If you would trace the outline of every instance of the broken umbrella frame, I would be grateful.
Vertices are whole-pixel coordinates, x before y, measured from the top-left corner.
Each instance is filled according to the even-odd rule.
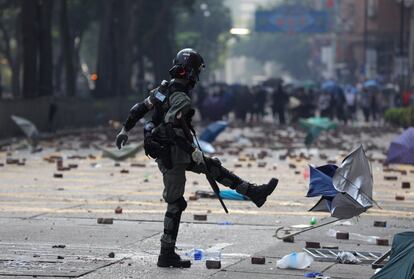
[[[289,233],[296,228],[292,227],[289,228],[283,227],[278,228],[275,233],[275,237],[279,239],[287,239],[305,232],[312,230],[343,220],[358,216],[364,212],[374,204],[381,208],[372,198],[373,181],[372,174],[372,169],[361,144],[360,146],[349,154],[342,162],[340,167],[333,165],[326,165],[316,168],[310,167],[311,172],[310,179],[310,185],[307,197],[322,196],[315,206],[308,211],[330,212],[331,216],[337,219],[315,226],[310,226],[298,231]],[[284,232],[283,236],[280,232]]]

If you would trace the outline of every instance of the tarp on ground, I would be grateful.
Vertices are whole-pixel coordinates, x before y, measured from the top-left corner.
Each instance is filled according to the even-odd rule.
[[[97,145],[95,147],[103,152],[103,157],[108,157],[112,159],[117,161],[121,161],[131,157],[134,157],[136,153],[143,149],[143,143],[139,143],[141,144],[130,144],[122,147],[121,151],[117,148],[108,148]]]
[[[309,211],[315,211],[330,212],[331,216],[342,219],[347,219],[359,215],[372,206],[372,191],[373,185],[371,168],[362,146],[360,146],[349,154],[343,161],[341,165],[333,172],[336,166],[332,165],[327,165],[314,169],[311,166],[310,179],[310,185],[307,197],[323,196]]]
[[[207,126],[207,127],[201,134],[199,138],[199,139],[208,143],[212,143],[222,131],[224,131],[228,125],[228,122],[224,121],[216,121]]]
[[[387,156],[386,163],[391,164],[414,164],[414,126],[405,131],[395,139],[391,143],[389,147]]]
[[[406,232],[399,233],[394,236],[391,250],[390,259],[387,263],[378,273],[374,275],[371,279],[387,279],[391,278],[406,279],[414,279],[414,231],[408,231]]]

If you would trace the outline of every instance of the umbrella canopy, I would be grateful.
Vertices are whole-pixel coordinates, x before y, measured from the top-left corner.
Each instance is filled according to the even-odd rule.
[[[337,123],[336,123],[332,121],[328,118],[322,117],[311,117],[313,118],[301,119],[299,120],[300,124],[303,128],[307,129],[307,135],[305,139],[305,144],[308,145],[312,144],[316,139],[322,131],[327,130],[334,129],[337,127]]]
[[[202,133],[199,138],[201,140],[210,143],[212,143],[221,132],[225,130],[228,125],[228,122],[224,121],[216,121],[209,125],[208,126]]]
[[[378,81],[374,80],[368,80],[366,81],[365,81],[363,85],[365,89],[366,88],[379,88],[379,84]]]
[[[372,190],[373,184],[371,168],[362,146],[360,146],[348,155],[343,161],[340,167],[335,169],[335,165],[328,165],[317,168],[313,172],[311,167],[310,186],[307,196],[316,196],[321,195],[322,197],[310,211],[319,211],[330,212],[332,217],[343,219],[347,219],[359,215],[372,206]]]
[[[322,83],[321,87],[322,91],[330,91],[337,86],[335,82],[332,80],[326,80],[326,81]]]
[[[386,163],[407,164],[414,164],[414,129],[413,127],[406,130],[391,143],[388,152],[387,156]]]
[[[338,192],[334,187],[332,181],[332,177],[334,176],[335,172],[338,167],[335,165],[330,164],[315,168],[310,165],[310,183],[308,192],[306,196],[309,197],[321,196],[328,197],[334,197]]]
[[[31,122],[28,120],[24,118],[12,115],[11,118],[17,125],[26,136],[28,138],[31,140],[35,140],[38,138],[39,134],[37,127]]]
[[[391,278],[412,279],[414,276],[414,232],[409,231],[396,234],[394,237],[391,250],[390,259],[387,263],[378,273],[374,275],[371,279],[384,279]]]

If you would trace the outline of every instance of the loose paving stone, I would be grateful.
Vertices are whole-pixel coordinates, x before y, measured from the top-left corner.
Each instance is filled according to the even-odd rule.
[[[319,242],[315,242],[307,241],[305,243],[305,248],[321,248],[321,246]]]
[[[384,180],[390,181],[394,181],[398,179],[398,177],[396,176],[384,176]]]
[[[253,257],[251,257],[251,263],[254,264],[264,264],[266,263],[266,259],[265,257],[255,256]]]
[[[395,198],[395,200],[400,201],[404,201],[405,200],[405,196],[401,195],[396,195]]]
[[[377,245],[382,246],[389,246],[389,242],[388,239],[377,239],[376,242]]]
[[[294,243],[294,236],[290,236],[290,237],[283,238],[283,242],[290,243]]]
[[[349,233],[347,232],[337,232],[336,235],[336,239],[348,240],[349,238]]]
[[[387,223],[386,221],[374,221],[374,227],[386,227]]]
[[[113,224],[113,218],[98,218],[97,221],[98,224]]]
[[[207,269],[220,269],[221,267],[221,261],[213,260],[206,260],[206,265]]]
[[[115,214],[122,214],[123,210],[122,207],[118,206],[119,207],[116,207],[114,211],[115,211]]]
[[[195,221],[207,221],[207,215],[203,214],[194,214],[194,217],[193,217]]]

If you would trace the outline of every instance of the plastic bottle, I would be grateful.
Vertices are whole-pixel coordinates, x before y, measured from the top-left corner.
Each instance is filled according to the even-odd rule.
[[[310,225],[316,225],[317,221],[317,218],[313,216],[310,221]]]
[[[306,253],[302,252],[298,253],[294,252],[290,254],[285,256],[281,259],[277,261],[277,265],[276,263],[277,268],[286,269],[286,268],[297,269],[304,269],[308,267],[312,264],[313,260],[313,258]]]
[[[184,254],[186,255],[186,256],[195,260],[195,261],[206,260],[221,260],[221,251],[219,250],[212,250],[208,249],[206,250],[195,248]]]

